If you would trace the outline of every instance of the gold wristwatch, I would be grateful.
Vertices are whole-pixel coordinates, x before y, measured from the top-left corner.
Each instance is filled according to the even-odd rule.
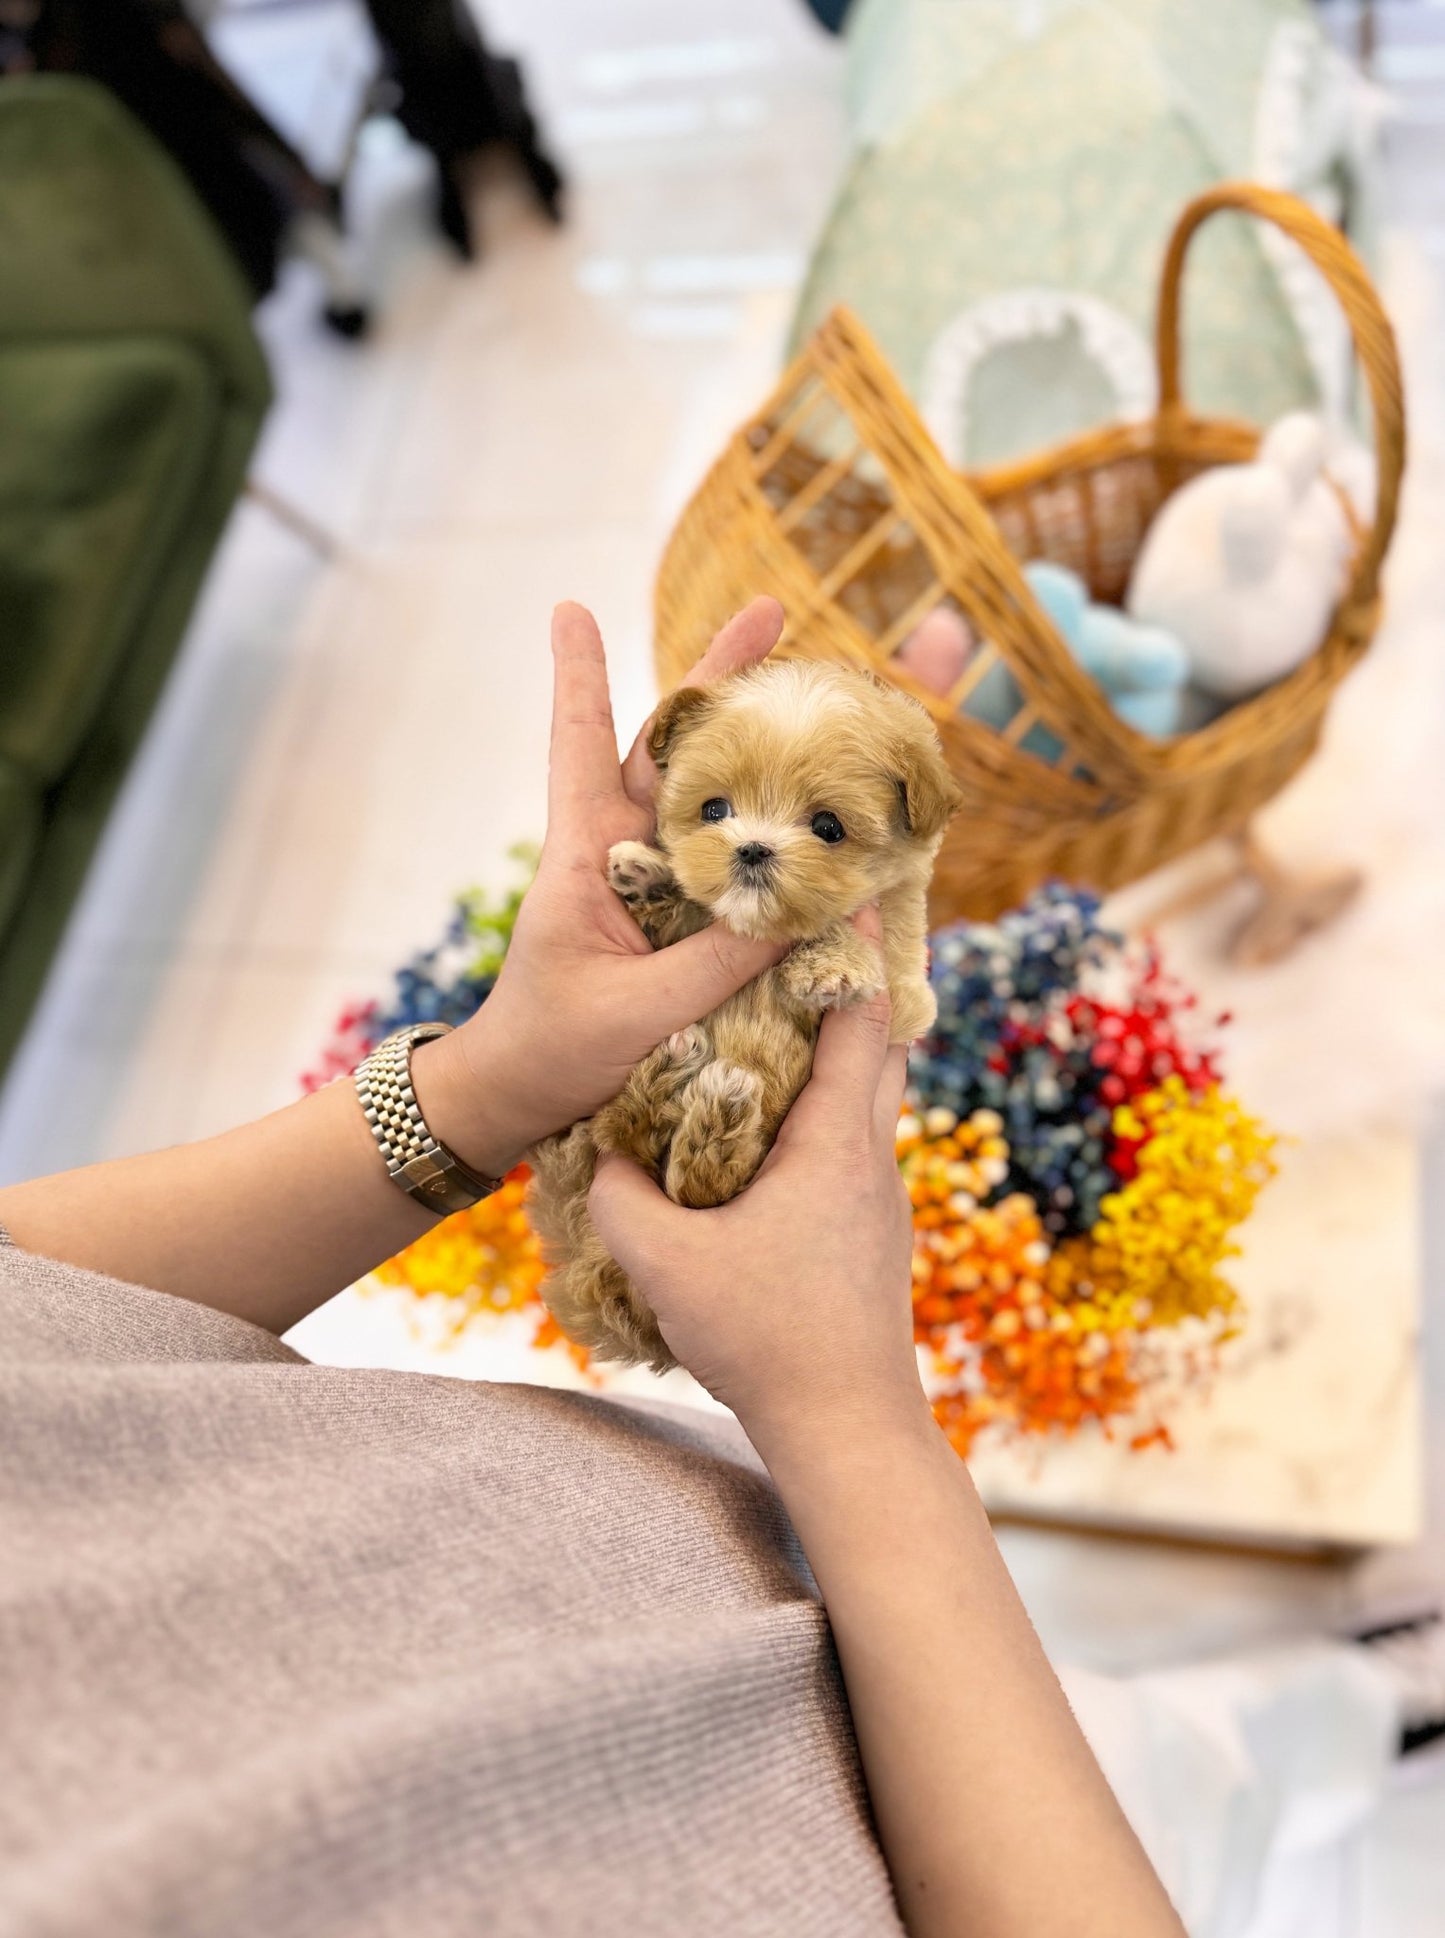
[[[416,1045],[449,1033],[451,1026],[437,1022],[407,1026],[384,1039],[355,1069],[354,1080],[363,1111],[393,1181],[429,1209],[448,1214],[464,1210],[499,1188],[501,1180],[474,1173],[429,1130],[415,1097],[410,1074],[411,1053]]]

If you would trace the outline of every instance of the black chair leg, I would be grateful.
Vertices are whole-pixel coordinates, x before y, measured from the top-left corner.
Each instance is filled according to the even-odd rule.
[[[465,261],[474,261],[478,252],[474,232],[464,190],[464,165],[460,158],[437,156],[439,176],[438,221],[442,232]]]

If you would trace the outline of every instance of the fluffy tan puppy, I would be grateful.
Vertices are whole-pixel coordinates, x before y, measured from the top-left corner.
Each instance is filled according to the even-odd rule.
[[[793,943],[789,955],[698,1024],[669,1038],[639,1064],[614,1102],[534,1151],[533,1217],[552,1268],[543,1295],[564,1331],[600,1358],[667,1369],[674,1363],[652,1313],[603,1246],[587,1214],[587,1196],[599,1151],[617,1151],[643,1166],[683,1206],[714,1206],[736,1196],[756,1174],[787,1111],[807,1080],[822,1011],[890,990],[893,1040],[906,1042],[929,1028],[936,1012],[926,965],[926,894],[935,853],[959,800],[931,720],[914,701],[865,672],[793,659],[765,662],[704,689],[683,688],[658,707],[648,742],[661,774],[656,796],[657,846],[623,841],[609,853],[609,879],[655,947],[664,947],[718,919],[738,933]],[[882,911],[883,953],[859,936],[847,918],[874,899]]]

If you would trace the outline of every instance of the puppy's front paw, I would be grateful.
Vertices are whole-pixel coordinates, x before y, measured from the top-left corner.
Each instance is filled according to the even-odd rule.
[[[711,1048],[707,1032],[699,1025],[692,1025],[667,1037],[659,1047],[670,1070],[679,1075],[689,1077],[696,1075],[711,1056]]]
[[[631,907],[661,898],[672,891],[673,881],[671,863],[661,851],[636,840],[627,840],[614,844],[608,854],[608,880],[613,889]]]
[[[850,934],[845,942],[804,944],[787,957],[779,969],[785,992],[804,1008],[819,1011],[866,1001],[877,995],[884,985],[882,965],[878,953]]]
[[[937,1017],[937,1000],[926,978],[919,977],[899,984],[893,988],[890,1030],[890,1040],[894,1043],[908,1043],[929,1033]]]

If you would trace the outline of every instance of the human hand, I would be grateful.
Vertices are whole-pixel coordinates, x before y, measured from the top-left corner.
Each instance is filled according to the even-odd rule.
[[[895,1157],[896,1126],[905,1077],[906,1050],[888,1045],[889,1006],[884,997],[827,1014],[821,1025],[812,1074],[756,1178],[738,1197],[715,1209],[687,1210],[670,1201],[643,1171],[618,1156],[600,1162],[588,1206],[603,1242],[653,1308],[669,1348],[708,1390],[737,1414],[766,1459],[779,1438],[821,1426],[829,1433],[876,1420],[881,1412],[911,1420],[923,1407],[911,1322],[911,1211]]]
[[[554,697],[547,834],[535,880],[524,900],[499,980],[476,1016],[451,1036],[419,1047],[412,1062],[427,1123],[465,1162],[499,1176],[535,1142],[589,1114],[618,1093],[631,1069],[666,1036],[698,1020],[782,956],[783,947],[740,938],[718,924],[656,953],[606,879],[607,852],[618,840],[650,840],[656,771],[642,730],[624,762],[619,763],[602,641],[592,614],[569,602],[553,614]],[[704,685],[766,656],[782,631],[783,611],[775,600],[759,597],[724,627],[683,683]]]

